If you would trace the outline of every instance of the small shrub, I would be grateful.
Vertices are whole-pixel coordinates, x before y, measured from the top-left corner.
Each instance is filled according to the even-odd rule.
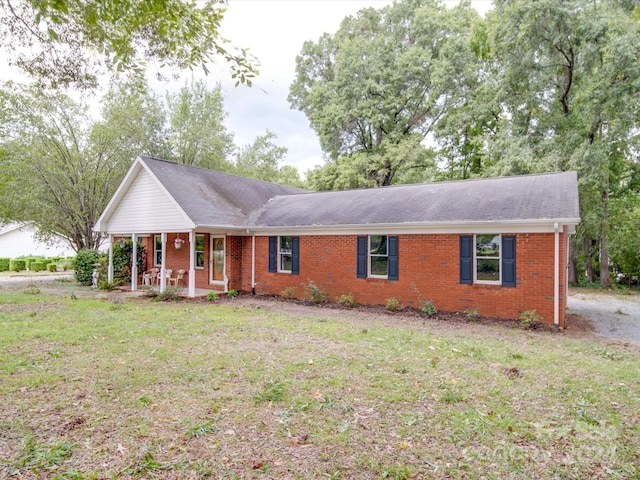
[[[46,265],[49,272],[56,272],[57,270],[57,264],[55,263],[50,263]]]
[[[438,311],[434,303],[430,300],[427,301],[423,300],[422,302],[421,300],[420,310],[421,312],[430,316],[434,315],[438,313]]]
[[[467,312],[466,313],[467,318],[471,321],[477,321],[480,316],[478,308],[473,308],[473,309]]]
[[[396,297],[392,297],[387,300],[386,309],[390,311],[399,311],[403,309],[404,307]]]
[[[0,272],[9,271],[10,267],[10,260],[12,259],[5,257],[1,258],[0,259]]]
[[[538,327],[542,322],[542,318],[538,315],[536,309],[532,310],[523,311],[519,319],[522,327],[526,329],[534,329]]]
[[[230,289],[227,293],[228,297],[233,298],[237,297],[238,295],[238,291],[234,289]]]
[[[310,280],[307,286],[306,286],[309,291],[312,301],[316,303],[320,303],[326,301],[327,297],[326,292],[320,289],[314,282]]]
[[[163,292],[159,292],[155,299],[157,301],[174,301],[180,298],[179,292],[180,294],[180,289],[177,287],[166,287]]]
[[[339,298],[338,303],[344,306],[349,307],[354,307],[358,305],[358,303],[354,300],[353,296],[350,292],[348,295],[344,295],[344,294]]]
[[[9,270],[14,272],[18,272],[26,270],[26,261],[23,259],[16,259],[10,261],[10,266]]]
[[[75,270],[76,266],[76,256],[72,256],[70,257],[66,257],[65,262],[68,266],[69,269]]]
[[[23,293],[29,295],[39,295],[41,292],[39,288],[35,285],[34,284],[30,284],[23,289]]]
[[[284,288],[281,293],[281,296],[287,298],[294,298],[295,296],[295,287],[291,286]]]
[[[148,288],[143,290],[143,297],[153,299],[151,300],[156,300],[159,292],[157,290],[150,288]]]
[[[25,261],[25,266],[27,270],[31,270],[31,263],[38,261],[42,261],[44,260],[36,257],[26,257],[22,258],[21,256],[21,259]]]
[[[75,263],[75,275],[78,282],[85,285],[92,285],[92,273],[94,268],[94,264],[98,262],[100,256],[97,250],[89,249],[83,249],[78,252]]]
[[[29,267],[31,271],[37,272],[41,271],[45,269],[45,265],[43,262],[39,261],[35,261],[30,263],[30,267]]]
[[[116,279],[113,283],[110,283],[107,278],[103,278],[98,281],[98,289],[104,291],[112,291],[116,290],[119,286],[120,285],[120,281]]]
[[[216,301],[218,297],[217,293],[213,291],[209,291],[206,296],[207,300],[211,302],[215,302]]]

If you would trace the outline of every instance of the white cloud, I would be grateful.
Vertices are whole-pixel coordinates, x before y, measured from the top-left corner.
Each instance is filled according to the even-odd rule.
[[[295,77],[295,60],[306,40],[317,41],[323,33],[335,33],[346,16],[355,14],[360,10],[367,7],[380,8],[394,3],[390,0],[230,0],[223,20],[222,35],[231,41],[232,45],[249,49],[260,61],[260,75],[254,80],[252,88],[234,87],[225,66],[220,64],[216,77],[222,82],[226,108],[229,113],[226,124],[235,135],[237,144],[244,145],[268,129],[277,135],[279,144],[288,148],[288,153],[285,163],[297,167],[302,175],[307,170],[323,163],[322,151],[316,134],[310,127],[308,120],[301,112],[290,109],[287,99],[289,87]],[[473,0],[473,5],[483,14],[491,7],[491,0]],[[453,6],[458,0],[445,1],[446,6]]]

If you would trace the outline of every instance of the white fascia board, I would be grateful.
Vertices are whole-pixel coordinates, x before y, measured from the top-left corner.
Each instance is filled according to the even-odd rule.
[[[135,176],[141,168],[141,158],[137,156],[127,173],[114,194],[95,224],[92,231],[97,232],[108,233],[106,227],[107,219],[111,217],[113,211],[117,206],[135,178]]]
[[[152,172],[141,157],[137,157],[102,214],[96,223],[93,229],[95,232],[99,232],[116,234],[116,232],[109,232],[106,226],[108,217],[111,217],[112,210],[116,208],[136,177],[140,170],[144,169],[168,198],[186,220],[185,229],[192,229],[196,226],[192,219],[185,212],[175,199]]]
[[[139,157],[142,166],[145,170],[151,177],[156,183],[161,190],[165,193],[172,203],[178,210],[185,219],[186,223],[185,227],[191,229],[195,228],[196,225],[190,217],[186,213],[181,206],[153,173],[146,164],[143,159]]]
[[[241,227],[237,225],[195,225],[194,230],[210,233],[221,234],[229,233],[244,234],[250,234],[248,227]]]
[[[428,224],[421,223],[401,224],[346,225],[336,226],[292,226],[270,227],[248,227],[247,231],[256,235],[322,235],[375,234],[453,234],[476,233],[554,233],[554,224],[574,226],[578,223],[580,219],[566,219],[550,220],[543,220],[512,221],[498,222],[472,222]]]

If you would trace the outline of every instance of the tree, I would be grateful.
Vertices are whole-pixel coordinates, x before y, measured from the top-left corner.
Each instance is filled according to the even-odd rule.
[[[102,240],[101,235],[93,231],[93,227],[128,169],[135,154],[155,154],[146,138],[155,138],[152,132],[134,128],[138,122],[150,129],[152,125],[159,126],[154,100],[135,89],[127,95],[125,89],[114,89],[104,108],[105,118],[102,122],[94,122],[83,105],[62,94],[45,94],[37,89],[8,84],[0,92],[0,114],[2,118],[0,134],[3,155],[0,160],[7,179],[2,195],[12,201],[2,204],[0,218],[33,222],[44,237],[55,234],[64,237],[76,251],[98,248]],[[126,106],[133,108],[126,115],[122,110]],[[123,123],[123,118],[129,118],[129,125]]]
[[[99,77],[106,69],[131,73],[139,78],[143,76],[147,62],[180,69],[191,69],[200,65],[207,74],[207,65],[216,58],[222,58],[230,63],[233,77],[240,83],[251,84],[251,79],[257,72],[253,64],[254,60],[246,51],[229,48],[219,33],[220,25],[225,10],[217,0],[205,0],[200,2],[179,0],[148,0],[144,1],[116,0],[87,1],[81,0],[0,0],[0,47],[9,54],[9,62],[48,86],[89,88],[97,86]]]
[[[520,164],[523,172],[577,169],[581,179],[581,210],[584,221],[588,222],[582,230],[586,267],[590,268],[590,250],[594,239],[599,248],[600,281],[603,286],[610,286],[608,239],[612,226],[609,213],[609,203],[620,183],[636,165],[639,109],[637,102],[629,100],[640,95],[640,72],[637,59],[640,54],[640,23],[634,18],[632,2],[578,0],[529,2],[521,0],[501,0],[487,20],[493,27],[492,54],[500,66],[496,71],[497,98],[501,106],[499,132],[491,138],[485,137],[488,152],[494,152],[493,169],[484,173],[512,173],[514,145],[530,160]],[[490,146],[502,141],[497,149]]]
[[[166,96],[169,127],[167,133],[167,139],[170,150],[167,158],[180,163],[229,172],[233,169],[233,163],[229,160],[235,149],[233,142],[233,134],[228,132],[223,122],[227,115],[224,105],[219,83],[213,90],[207,90],[205,81],[193,81],[184,86],[180,91]]]
[[[317,43],[305,42],[301,55],[297,57],[296,78],[290,89],[289,100],[292,106],[304,112],[318,135],[323,149],[331,161],[326,166],[328,177],[342,176],[344,172],[349,172],[350,179],[346,184],[356,186],[381,186],[396,183],[402,174],[413,169],[424,171],[431,166],[428,160],[433,158],[423,144],[445,112],[462,102],[461,90],[455,83],[462,69],[471,69],[469,62],[473,60],[470,47],[469,25],[479,17],[467,2],[449,11],[435,0],[407,0],[379,10],[370,8],[361,10],[356,17],[346,17],[335,35],[324,34]],[[336,181],[324,184],[332,188],[344,183]],[[317,179],[327,176],[320,172],[311,176]]]
[[[269,182],[298,187],[302,187],[302,182],[299,177],[297,169],[287,165],[280,167],[279,165],[284,159],[288,149],[276,145],[275,141],[277,137],[274,133],[267,130],[265,134],[257,137],[252,144],[247,145],[239,150],[236,160],[234,172],[241,176],[258,179]]]

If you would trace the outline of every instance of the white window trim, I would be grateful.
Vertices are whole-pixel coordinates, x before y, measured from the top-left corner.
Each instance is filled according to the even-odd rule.
[[[499,253],[498,257],[481,257],[479,258],[487,259],[498,260],[498,280],[493,281],[489,280],[478,280],[477,275],[477,262],[478,258],[476,253],[477,237],[478,234],[474,234],[473,239],[473,282],[478,284],[493,285],[502,285],[502,234],[498,233],[494,233],[499,237],[499,247],[498,249]],[[492,233],[487,234],[492,236]],[[486,234],[479,234],[482,235],[488,235]]]
[[[206,239],[205,234],[201,233],[196,233],[194,236],[194,269],[199,270],[204,270],[205,264],[205,258],[206,246],[205,241]],[[197,237],[202,235],[203,239],[202,246],[203,262],[202,266],[197,266],[197,256],[199,251],[197,249]]]
[[[373,235],[368,235],[367,244],[367,267],[368,269],[367,274],[368,278],[388,279],[388,267],[389,257],[388,248],[389,236],[381,234],[375,234]],[[387,237],[387,251],[386,255],[371,254],[371,237],[373,236]],[[383,257],[387,258],[387,275],[375,275],[371,273],[371,262],[372,256],[379,257]]]
[[[277,237],[277,273],[286,273],[291,274],[293,269],[286,270],[281,268],[282,262],[282,255],[289,255],[291,258],[291,265],[293,265],[293,248],[290,253],[285,253],[281,252],[281,238],[290,238],[293,247],[293,236],[284,235]]]
[[[160,259],[160,263],[156,263],[158,257],[157,254],[159,251],[161,256],[162,254],[162,235],[154,235],[153,238],[153,261],[154,267],[162,267],[162,259]],[[160,238],[160,248],[156,250],[156,244],[157,246],[156,240]]]

